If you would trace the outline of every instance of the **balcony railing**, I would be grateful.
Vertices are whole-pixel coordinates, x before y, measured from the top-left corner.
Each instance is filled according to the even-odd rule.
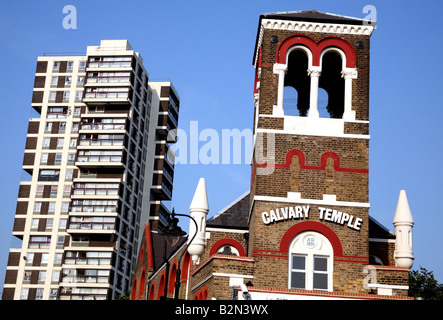
[[[89,62],[88,67],[89,68],[122,68],[131,67],[131,61],[99,61],[97,62]]]
[[[115,151],[109,150],[99,151],[79,150],[76,161],[81,163],[82,162],[120,162],[122,161],[123,151]]]
[[[90,213],[97,212],[117,212],[118,208],[118,205],[116,200],[90,200],[84,199],[86,200],[73,200],[71,204],[71,212],[92,212]]]
[[[88,77],[87,80],[87,84],[88,84],[95,83],[93,84],[100,83],[129,83],[130,81],[130,77],[128,76],[117,77],[115,76],[111,76],[107,77]]]
[[[66,255],[64,259],[64,264],[83,265],[110,265],[112,257],[112,252],[74,252],[68,251],[70,252],[66,252]]]
[[[109,289],[93,288],[71,287],[60,287],[60,300],[104,300],[107,298],[108,290]]]
[[[90,98],[103,99],[126,99],[129,97],[129,93],[127,92],[88,92],[84,94],[86,99]]]
[[[79,217],[73,216],[70,221],[68,229],[85,230],[107,230],[111,231],[115,230],[115,217]]]
[[[81,138],[79,144],[79,146],[123,146],[124,142],[124,139],[85,139]]]
[[[99,122],[101,123],[83,123],[81,126],[81,130],[125,130],[125,122],[109,123]]]
[[[80,186],[76,186],[74,185],[73,195],[118,195],[118,184],[116,184],[116,187],[108,187],[100,186],[94,187]]]

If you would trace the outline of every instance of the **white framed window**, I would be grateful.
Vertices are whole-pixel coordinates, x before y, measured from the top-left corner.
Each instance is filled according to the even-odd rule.
[[[39,219],[32,219],[31,224],[31,230],[36,230],[38,227],[39,223]]]
[[[38,197],[43,197],[43,191],[45,190],[45,186],[40,184],[38,185],[37,186],[37,187],[35,191],[35,196]]]
[[[66,171],[65,180],[72,180],[73,176],[73,169],[67,169]]]
[[[43,140],[42,147],[45,148],[49,148],[50,144],[50,138],[48,137],[47,137],[43,138]]]
[[[54,264],[57,265],[61,265],[62,263],[62,258],[63,254],[59,253],[56,253],[54,256]]]
[[[58,236],[57,239],[57,247],[63,247],[65,238],[64,236]]]
[[[64,138],[58,138],[57,141],[57,148],[62,148],[64,144]]]
[[[54,270],[52,274],[51,282],[54,283],[58,283],[60,278],[60,271],[58,270]],[[55,290],[51,290],[51,296],[53,293],[52,291],[55,291],[55,298],[56,296],[56,290],[54,289]]]
[[[62,162],[62,153],[56,153],[55,156],[55,164],[58,164]]]
[[[54,91],[50,91],[49,94],[49,101],[55,101],[56,97],[56,92]]]
[[[51,79],[51,86],[57,86],[58,82],[58,76],[53,76]]]
[[[296,289],[315,290],[332,291],[333,278],[333,249],[328,239],[323,235],[317,232],[310,231],[299,234],[295,237],[291,243],[289,252],[288,281],[288,288]]]
[[[74,61],[67,61],[67,71],[72,71],[73,69]]]
[[[41,258],[40,265],[43,266],[47,265],[48,263],[49,254],[47,253],[42,253]]]
[[[71,194],[71,190],[72,186],[70,185],[65,185],[63,191],[63,196],[65,197],[69,197]]]
[[[69,202],[62,202],[61,211],[63,213],[67,213],[69,210]]]
[[[55,210],[56,202],[52,201],[50,203],[49,201],[48,208],[48,212],[51,213],[55,212]]]
[[[53,226],[53,219],[51,218],[47,219],[46,220],[46,230],[52,230]]]
[[[39,213],[41,209],[42,203],[40,202],[35,202],[34,205],[34,209],[33,211],[37,213]]]
[[[31,265],[33,264],[34,254],[35,253],[27,253],[26,258],[26,263],[27,265]]]
[[[40,163],[45,164],[47,163],[48,159],[48,153],[42,153],[41,155],[41,159]]]
[[[83,92],[84,91],[76,91],[75,94],[75,99],[76,101],[80,101],[82,100]]]
[[[28,296],[29,288],[22,288],[21,290],[20,299],[23,300],[27,300],[28,298]]]
[[[57,196],[58,189],[58,185],[52,185],[51,187],[50,196],[54,196],[53,197]]]
[[[66,230],[67,223],[67,219],[60,219],[59,224],[59,225],[58,229],[61,230]]]
[[[69,147],[76,147],[77,145],[77,138],[71,138],[70,140]]]
[[[70,91],[64,91],[63,94],[63,100],[69,100],[70,95]]]
[[[79,64],[79,70],[85,70],[86,65],[86,61],[80,61]]]
[[[71,132],[78,132],[79,128],[79,124],[78,122],[74,122],[72,125]]]
[[[41,300],[43,299],[43,295],[44,289],[42,288],[37,288],[36,291],[36,295],[35,300]]]
[[[45,282],[46,278],[46,271],[39,271],[38,280],[40,282]]]
[[[45,124],[45,128],[44,130],[48,132],[52,131],[52,122],[46,122]]]
[[[60,66],[60,61],[54,61],[53,66],[53,70],[59,70]]]
[[[72,82],[72,76],[66,76],[65,80],[65,84],[63,85],[67,86],[71,86]]]
[[[74,110],[73,116],[80,116],[81,112],[81,107],[75,107]]]
[[[75,160],[75,153],[69,153],[68,156],[68,162],[74,162]]]

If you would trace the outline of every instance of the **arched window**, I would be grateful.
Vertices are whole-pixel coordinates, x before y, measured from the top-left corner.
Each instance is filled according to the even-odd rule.
[[[148,301],[149,300],[154,300],[155,298],[155,285],[154,281],[153,281],[150,286],[149,293]]]
[[[217,254],[229,255],[238,256],[240,255],[238,250],[233,246],[229,245],[224,245],[217,250]]]
[[[356,56],[354,48],[349,42],[337,37],[326,37],[317,41],[304,35],[294,34],[284,39],[278,47],[273,73],[278,74],[278,86],[277,103],[274,107],[273,114],[279,116],[287,115],[308,116],[313,118],[322,117],[339,118],[349,120],[355,120],[355,112],[352,108],[352,79],[357,79]],[[327,105],[325,109],[322,105],[322,95],[327,96]],[[288,89],[289,86],[296,90]]]
[[[324,112],[322,113],[331,118],[342,118],[344,110],[345,79],[342,77],[343,63],[341,56],[336,50],[329,50],[322,54],[321,67],[321,75],[319,79],[319,86],[318,109],[321,118],[322,116],[320,101],[320,88],[323,89],[327,93],[328,99],[326,107],[327,114]]]
[[[294,289],[319,290],[332,291],[333,259],[333,249],[331,244],[327,238],[320,233],[312,231],[306,231],[299,234],[294,238],[289,247],[289,264],[288,287]]]
[[[310,94],[310,78],[307,72],[309,67],[309,60],[305,51],[298,48],[295,48],[288,54],[287,65],[288,66],[284,80],[284,86],[283,107],[285,115],[306,116],[309,108]]]
[[[137,290],[137,277],[134,278],[136,279],[134,279],[132,288],[131,293],[131,300],[136,300]]]
[[[160,297],[164,296],[165,280],[165,275],[164,270],[161,276],[158,289],[157,298],[158,299],[160,299]]]
[[[145,287],[146,273],[144,268],[143,270],[140,279],[138,294],[137,299],[143,299],[144,297],[145,291]]]
[[[176,277],[177,275],[177,263],[176,260],[172,266],[170,273],[168,288],[168,292],[169,294],[173,294],[174,293]]]

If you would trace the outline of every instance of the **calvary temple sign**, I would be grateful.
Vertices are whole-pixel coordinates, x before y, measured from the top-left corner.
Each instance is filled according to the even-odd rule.
[[[290,206],[289,207],[285,207],[273,209],[269,210],[269,212],[262,212],[262,219],[265,224],[268,225],[274,222],[276,222],[294,219],[309,219],[310,206]],[[335,223],[342,225],[346,224],[349,228],[359,231],[360,230],[363,219],[354,216],[344,212],[339,211],[334,209],[319,207],[319,219]]]

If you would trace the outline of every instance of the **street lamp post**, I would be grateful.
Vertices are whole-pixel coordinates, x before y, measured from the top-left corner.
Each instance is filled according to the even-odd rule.
[[[169,221],[170,222],[168,226],[164,229],[158,232],[159,234],[164,235],[167,240],[165,240],[173,246],[177,243],[180,237],[186,235],[186,232],[182,231],[182,230],[178,225],[178,219],[174,216],[181,216],[190,218],[193,222],[197,231],[197,227],[198,229],[197,223],[193,217],[189,215],[183,214],[179,214],[175,213],[173,208]],[[181,254],[177,264],[177,269],[176,274],[174,299],[178,299],[180,286],[181,268],[181,261],[189,246],[194,239],[197,233],[194,233],[190,241],[188,241],[185,248]],[[167,280],[165,283],[165,292],[164,296],[167,297]],[[169,273],[168,269],[165,274]]]
[[[207,198],[206,186],[204,178],[200,178],[193,199],[189,208],[191,215],[181,214],[177,214],[173,209],[169,219],[168,220],[168,226],[164,229],[159,231],[159,234],[164,235],[166,239],[172,246],[176,244],[181,236],[187,235],[178,225],[179,220],[175,216],[181,216],[190,218],[193,222],[193,226],[190,226],[189,236],[192,232],[192,239],[188,240],[185,248],[181,254],[177,264],[177,269],[175,283],[174,299],[178,299],[179,295],[181,271],[181,261],[185,253],[188,251],[191,256],[193,261],[197,262],[203,253],[206,243],[205,235],[206,231],[206,216],[209,210]],[[165,288],[165,299],[167,296],[167,288]],[[200,223],[200,229],[196,220],[197,219]]]

